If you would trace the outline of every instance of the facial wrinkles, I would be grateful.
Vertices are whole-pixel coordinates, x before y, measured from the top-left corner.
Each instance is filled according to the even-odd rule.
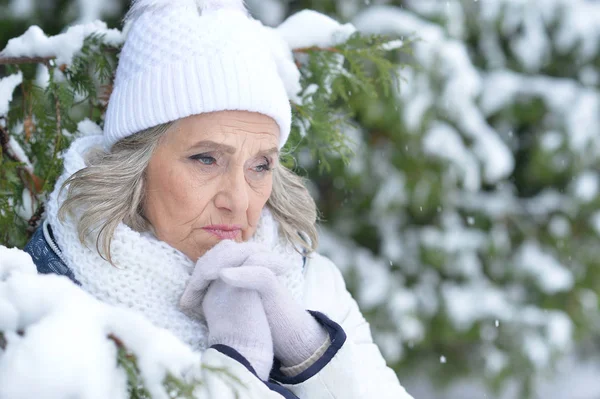
[[[258,164],[265,163],[263,159],[254,155],[261,151],[271,147],[267,146],[273,141],[268,134],[259,134],[265,137],[252,138],[256,133],[240,132],[236,134],[225,133],[219,143],[232,145],[240,149],[234,154],[221,154],[216,161],[222,165],[217,166],[215,174],[208,174],[198,169],[193,168],[195,192],[215,193],[214,197],[218,195],[232,196],[241,195],[248,195],[246,209],[235,209],[228,211],[224,209],[220,209],[211,201],[205,202],[203,207],[188,221],[187,235],[182,240],[193,236],[194,230],[208,225],[219,224],[240,224],[245,227],[243,232],[244,240],[249,238],[249,230],[254,230],[260,215],[260,209],[254,209],[251,203],[257,200],[252,196],[259,196],[269,187],[265,187],[268,176],[261,176],[257,181],[247,174],[259,173],[248,170]],[[228,201],[233,201],[234,199],[228,197]],[[222,188],[228,186],[228,191]],[[209,220],[204,220],[207,215]]]
[[[199,230],[207,226],[217,224],[241,224],[243,229],[238,239],[248,240],[255,231],[262,209],[270,194],[271,186],[271,172],[260,172],[252,170],[266,161],[257,153],[278,147],[278,136],[272,124],[242,120],[237,117],[222,118],[215,124],[212,120],[179,121],[161,144],[153,170],[154,183],[147,194],[152,196],[151,212],[153,216],[152,224],[158,228],[157,235],[192,258],[198,256],[214,244],[214,238],[209,233]],[[242,194],[248,196],[246,205],[237,204],[239,209],[227,210],[228,206],[218,207],[215,203],[216,196],[221,194],[236,195],[232,190],[245,190]],[[204,139],[236,148],[234,155],[205,148],[190,148]],[[217,165],[208,166],[189,157],[204,153],[217,159]],[[277,161],[277,153],[268,156],[272,168]],[[234,188],[229,182],[233,178]]]
[[[261,139],[254,139],[250,140],[248,136],[255,134],[253,133],[247,133],[243,135],[237,135],[237,139],[241,140],[239,147],[241,150],[229,159],[226,166],[222,171],[222,177],[224,181],[220,185],[221,188],[231,185],[230,189],[245,190],[245,194],[249,196],[261,194],[269,180],[268,172],[257,172],[252,169],[266,162],[263,156],[255,155],[269,147],[263,143],[269,138]],[[268,163],[272,166],[273,160]]]

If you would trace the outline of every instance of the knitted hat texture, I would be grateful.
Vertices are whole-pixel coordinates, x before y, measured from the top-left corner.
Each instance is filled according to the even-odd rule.
[[[291,121],[291,108],[284,83],[278,73],[277,65],[265,36],[265,27],[249,16],[241,0],[139,0],[134,2],[126,19],[129,29],[120,56],[113,88],[106,113],[104,130],[105,148],[109,149],[119,140],[148,128],[196,114],[227,110],[242,110],[264,114],[275,120],[280,129],[280,149],[284,145],[290,133]]]

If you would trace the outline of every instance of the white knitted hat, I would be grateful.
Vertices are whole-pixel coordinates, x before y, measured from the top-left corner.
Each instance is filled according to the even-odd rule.
[[[249,17],[242,0],[135,0],[125,21],[131,22],[125,43],[121,52],[112,94],[109,101],[104,128],[105,146],[108,150],[119,140],[148,128],[195,114],[226,110],[242,110],[261,113],[274,119],[280,127],[280,149],[284,145],[289,135],[291,123],[291,108],[284,84],[277,71],[276,63],[264,37],[265,29],[259,22]]]

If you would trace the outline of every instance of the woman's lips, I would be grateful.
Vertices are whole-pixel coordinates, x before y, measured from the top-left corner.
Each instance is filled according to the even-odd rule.
[[[206,231],[214,235],[220,239],[224,240],[225,239],[230,239],[232,240],[238,237],[241,232],[241,227],[237,226],[219,225],[213,225],[202,228]]]

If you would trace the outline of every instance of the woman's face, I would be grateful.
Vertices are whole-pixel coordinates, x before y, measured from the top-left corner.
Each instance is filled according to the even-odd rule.
[[[275,121],[265,115],[243,111],[220,111],[187,117],[176,122],[160,141],[151,159],[146,172],[146,194],[143,209],[145,216],[153,226],[156,236],[182,252],[195,261],[222,239],[230,239],[240,242],[249,240],[255,232],[261,212],[272,191],[272,169],[278,160],[279,128]]]

